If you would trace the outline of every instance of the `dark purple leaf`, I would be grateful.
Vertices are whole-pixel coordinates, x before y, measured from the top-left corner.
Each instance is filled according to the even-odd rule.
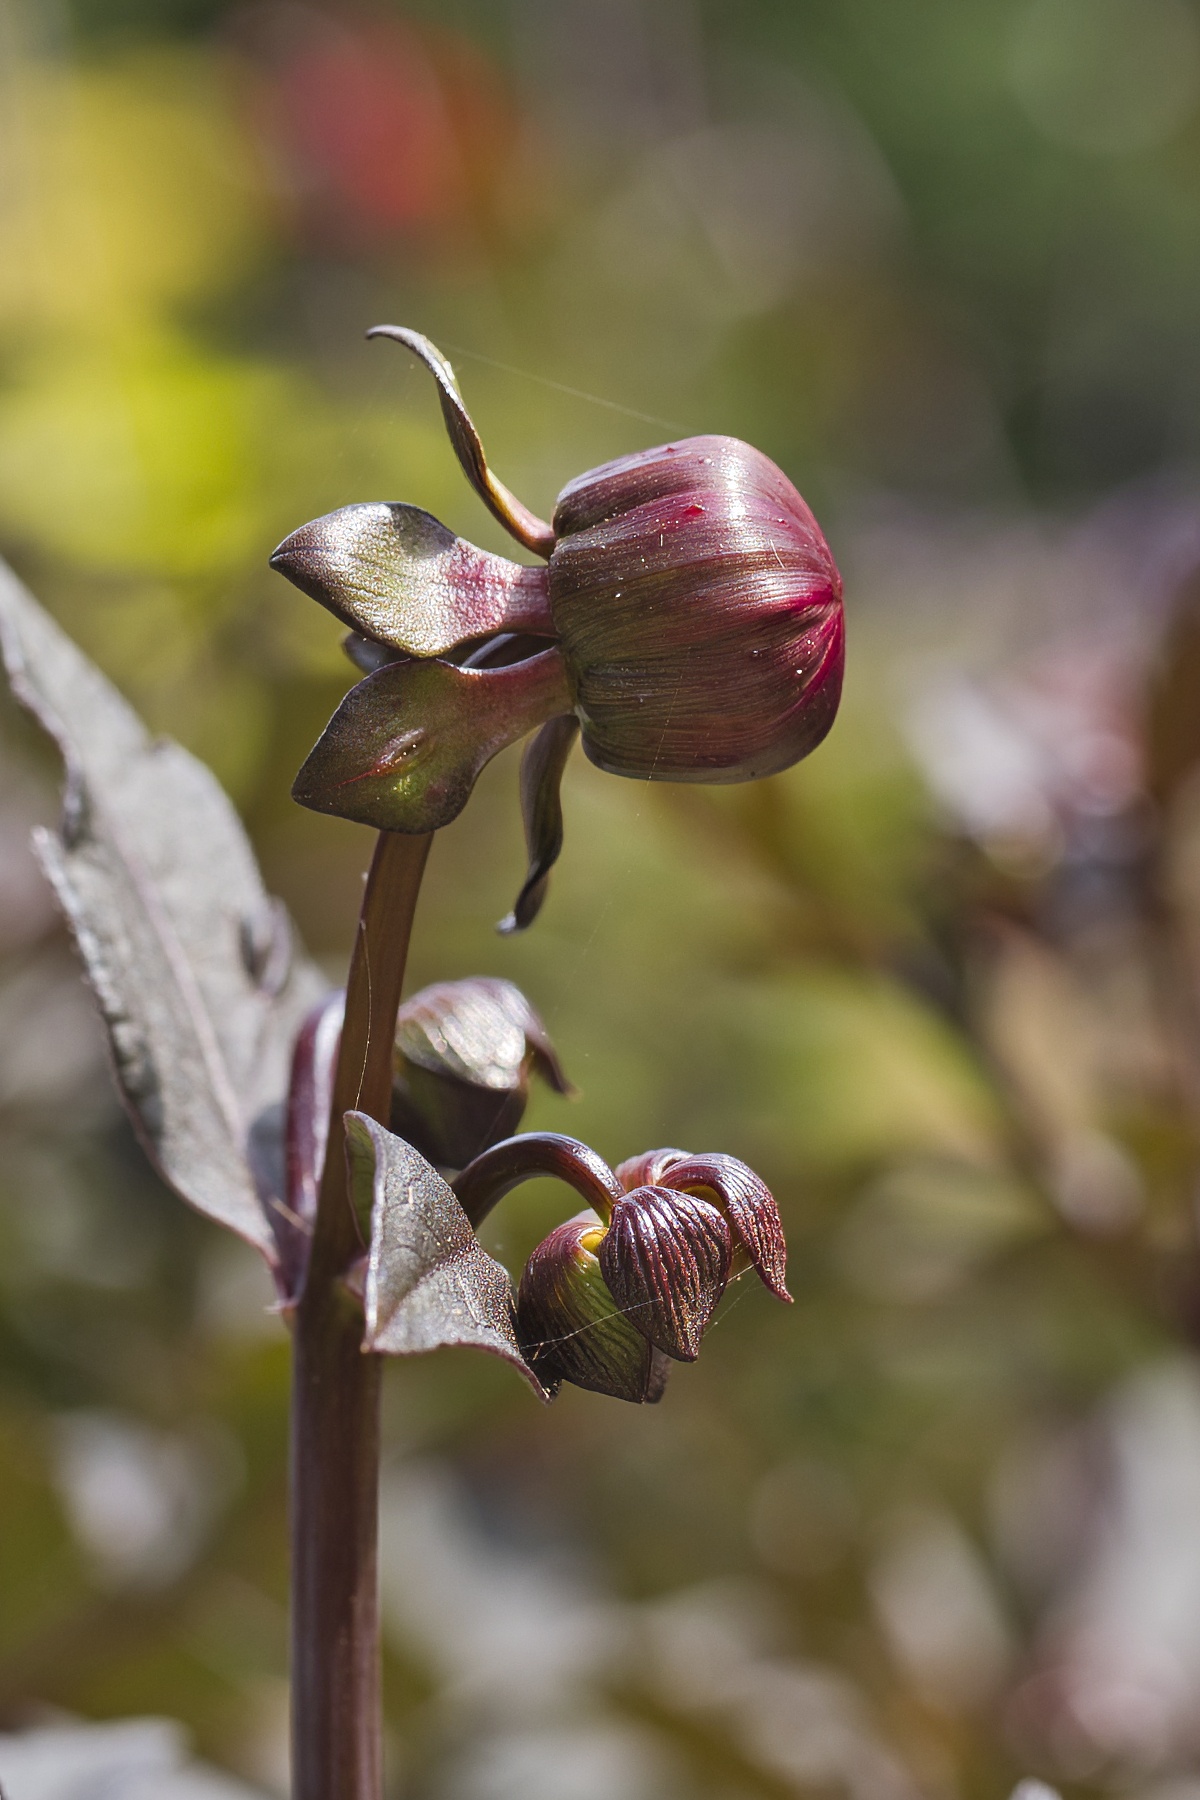
[[[200,1211],[234,1229],[275,1261],[270,1211],[283,1200],[282,1109],[294,1039],[308,1011],[329,985],[294,943],[286,913],[266,893],[238,815],[210,771],[177,744],[152,738],[126,702],[8,571],[0,565],[0,639],[13,691],[57,742],[67,767],[62,831],[36,833],[36,848],[72,928],[106,1023],[118,1085],[148,1154],[177,1193]]]
[[[543,1399],[548,1395],[521,1352],[514,1323],[511,1285],[507,1271],[481,1248],[454,1193],[417,1151],[363,1113],[351,1112],[345,1115],[347,1158],[352,1199],[359,1217],[370,1217],[370,1246],[364,1296],[366,1349],[391,1354],[419,1354],[445,1346],[472,1346],[503,1358],[517,1367]]]

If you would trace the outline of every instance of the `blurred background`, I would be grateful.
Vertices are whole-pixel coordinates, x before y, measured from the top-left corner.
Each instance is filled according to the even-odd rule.
[[[369,835],[291,805],[289,781],[350,679],[335,623],[265,568],[273,544],[302,521],[355,499],[415,501],[487,548],[509,548],[456,469],[427,374],[363,329],[385,319],[426,331],[452,357],[495,468],[540,513],[581,469],[688,431],[742,435],[780,462],[820,515],[846,579],[851,650],[845,704],[829,743],[789,775],[744,789],[650,788],[571,765],[565,849],[542,920],[522,939],[494,935],[523,872],[514,757],[501,758],[435,851],[417,928],[415,981],[485,972],[517,980],[543,1014],[582,1098],[539,1097],[526,1123],[581,1135],[613,1161],[661,1143],[730,1151],[763,1171],[785,1211],[797,1306],[737,1286],[695,1367],[676,1369],[662,1406],[640,1410],[571,1389],[544,1412],[511,1370],[463,1351],[389,1367],[383,1512],[388,1748],[393,1792],[415,1800],[996,1800],[1035,1773],[1075,1800],[1200,1800],[1200,499],[1200,10],[1189,0],[437,0],[355,6],[172,0],[0,0],[0,550],[151,721],[211,762],[245,814],[269,877],[334,978],[345,964]],[[34,731],[7,706],[0,755],[0,1726],[168,1717],[243,1791],[286,1792],[286,1340],[256,1260],[155,1185],[114,1103],[88,998],[26,844],[32,822],[56,817],[58,772]],[[489,1224],[489,1245],[513,1268],[575,1202],[544,1183],[516,1193]]]

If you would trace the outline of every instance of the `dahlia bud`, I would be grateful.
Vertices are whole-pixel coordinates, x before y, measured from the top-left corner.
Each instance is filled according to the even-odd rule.
[[[607,772],[647,779],[725,783],[756,779],[785,769],[816,747],[832,724],[840,695],[843,643],[840,576],[814,517],[784,473],[758,451],[734,438],[696,437],[623,458],[576,478],[561,493],[553,516],[556,540],[549,567],[549,607],[572,680],[585,753]]]
[[[530,1078],[535,1071],[560,1095],[572,1091],[543,1022],[517,987],[502,979],[478,977],[428,986],[403,1004],[397,1018],[391,1128],[437,1166],[460,1169],[516,1129],[527,1105]]]
[[[369,334],[396,337],[434,374],[453,446],[470,481],[496,518],[548,568],[524,567],[478,551],[415,508],[392,503],[350,506],[301,528],[280,546],[271,562],[350,627],[353,660],[373,672],[348,695],[297,778],[294,796],[308,806],[396,831],[425,832],[448,822],[461,810],[484,763],[506,744],[537,729],[525,758],[521,786],[530,871],[506,929],[520,929],[535,917],[562,840],[558,785],[577,730],[590,760],[611,773],[642,779],[730,784],[777,773],[811,752],[830,729],[839,701],[843,661],[842,581],[815,518],[785,475],[760,452],[732,437],[695,437],[621,458],[575,479],[561,492],[551,525],[536,518],[492,475],[448,362],[416,332],[388,325]],[[488,641],[501,636],[524,652],[489,667]]]
[[[473,1161],[454,1182],[454,1191],[470,1222],[476,1226],[505,1193],[535,1175],[554,1175],[568,1184],[593,1208],[552,1232],[534,1254],[521,1280],[517,1332],[534,1369],[547,1385],[565,1380],[631,1399],[658,1398],[667,1365],[631,1361],[630,1332],[659,1354],[680,1361],[695,1361],[705,1331],[731,1277],[753,1265],[770,1291],[785,1301],[785,1249],[777,1207],[769,1190],[744,1163],[718,1154],[693,1157],[680,1150],[653,1151],[622,1164],[615,1172],[589,1147],[559,1134],[529,1133],[502,1140]],[[652,1377],[656,1392],[643,1391],[642,1382]]]
[[[533,1252],[521,1277],[516,1306],[517,1336],[530,1366],[546,1388],[554,1390],[565,1380],[574,1385],[637,1403],[655,1402],[661,1398],[667,1373],[666,1358],[628,1321],[605,1283],[596,1252],[604,1237],[604,1227],[587,1211],[557,1227]]]

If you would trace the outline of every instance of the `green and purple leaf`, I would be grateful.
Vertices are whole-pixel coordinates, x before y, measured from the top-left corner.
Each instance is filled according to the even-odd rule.
[[[523,661],[493,670],[462,668],[440,660],[396,662],[379,669],[349,691],[297,776],[292,795],[302,805],[386,830],[420,835],[450,823],[465,806],[480,771],[499,751],[570,707],[566,672],[556,649],[548,649]]]
[[[441,657],[458,645],[504,631],[554,637],[545,567],[526,567],[477,549],[417,507],[396,503],[352,504],[305,524],[281,543],[271,558],[271,565],[358,634],[410,657]]]

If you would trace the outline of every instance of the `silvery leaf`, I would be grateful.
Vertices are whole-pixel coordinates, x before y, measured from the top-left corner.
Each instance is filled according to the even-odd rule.
[[[351,1194],[359,1218],[370,1217],[370,1248],[365,1287],[365,1349],[394,1354],[415,1354],[446,1346],[473,1346],[511,1361],[544,1399],[546,1393],[522,1355],[515,1331],[511,1286],[507,1271],[480,1247],[457,1197],[436,1171],[414,1148],[362,1113],[349,1112],[345,1119]]]
[[[35,833],[36,850],[70,923],[105,1021],[118,1085],[146,1151],[175,1192],[198,1210],[233,1229],[275,1261],[274,1218],[282,1201],[282,1112],[293,1042],[304,1017],[328,984],[294,942],[286,912],[265,891],[247,837],[227,796],[206,766],[170,740],[154,740],[118,692],[0,563],[0,644],[14,693],[58,743],[67,777],[61,829]]]

